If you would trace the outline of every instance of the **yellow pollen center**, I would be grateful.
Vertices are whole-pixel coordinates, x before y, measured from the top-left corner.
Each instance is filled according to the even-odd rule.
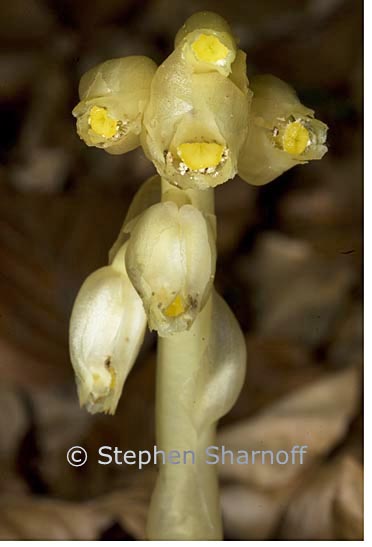
[[[89,124],[92,130],[99,135],[103,137],[108,139],[113,137],[116,135],[118,128],[118,122],[114,119],[108,115],[107,111],[104,107],[93,106],[90,111],[89,118]]]
[[[170,305],[166,308],[165,313],[166,316],[171,317],[177,317],[183,313],[184,313],[185,309],[184,301],[182,297],[179,295],[177,295]]]
[[[197,60],[209,63],[217,63],[218,61],[225,60],[229,52],[229,50],[216,36],[210,35],[201,34],[193,43],[191,47],[195,56]]]
[[[309,132],[300,122],[296,121],[288,124],[284,132],[282,140],[283,149],[290,154],[297,155],[302,154],[308,145],[310,140]]]
[[[183,143],[177,147],[177,152],[179,156],[189,169],[194,170],[217,166],[221,161],[225,147],[216,143]]]

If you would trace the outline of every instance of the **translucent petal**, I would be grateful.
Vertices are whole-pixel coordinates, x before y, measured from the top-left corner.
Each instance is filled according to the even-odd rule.
[[[131,232],[126,257],[126,267],[131,281],[143,300],[148,317],[150,328],[158,331],[159,335],[166,336],[189,328],[207,299],[214,278],[216,255],[213,229],[200,211],[188,203],[179,208],[174,202],[163,202],[155,205],[146,210],[130,228]]]
[[[95,146],[103,149],[112,154],[120,154],[128,151],[140,145],[139,135],[142,129],[142,115],[149,97],[151,81],[156,70],[156,65],[151,59],[141,56],[131,56],[107,61],[88,71],[81,79],[79,87],[80,102],[73,111],[73,115],[77,118],[77,130],[80,137],[85,141],[88,146]]]
[[[207,29],[216,33],[224,33],[232,36],[232,31],[230,26],[225,19],[216,13],[208,11],[202,11],[194,14],[188,18],[179,30],[175,38],[175,47],[178,47],[187,36],[194,31]]]
[[[265,75],[256,77],[251,80],[251,87],[254,94],[251,107],[250,123],[247,138],[240,152],[238,164],[238,173],[241,178],[254,185],[260,185],[268,183],[287,170],[298,164],[305,163],[310,160],[321,159],[327,151],[326,144],[327,126],[319,120],[314,119],[314,112],[310,109],[301,104],[294,90],[288,85],[274,76]]]
[[[126,275],[119,272],[111,265],[98,270],[89,276],[82,286],[75,301],[70,323],[70,354],[77,381],[80,404],[87,407],[90,413],[103,412],[113,414],[116,409],[125,381],[134,363],[143,340],[146,326],[146,315],[141,301]]]
[[[216,72],[200,73],[192,73],[180,51],[176,49],[159,68],[153,79],[151,97],[144,115],[144,130],[142,138],[142,144],[147,155],[153,162],[159,174],[179,187],[204,189],[216,186],[234,177],[237,171],[237,157],[247,135],[251,93],[248,88],[245,72],[245,56],[240,55],[234,74],[234,81]],[[200,169],[198,164],[183,161],[180,151],[184,145],[189,146],[196,143],[200,145],[205,144],[218,145],[222,150],[221,160],[217,165],[213,157],[210,165],[200,162]]]
[[[211,326],[209,342],[199,367],[196,382],[196,394],[195,421],[199,429],[215,422],[229,411],[235,403],[243,385],[246,367],[246,347],[243,334],[236,318],[223,298],[215,290],[213,293]]]

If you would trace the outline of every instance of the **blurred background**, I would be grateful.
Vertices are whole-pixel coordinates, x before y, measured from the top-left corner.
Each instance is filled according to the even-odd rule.
[[[116,416],[91,416],[79,409],[68,351],[68,323],[73,301],[85,277],[107,262],[107,253],[118,232],[136,188],[155,170],[139,149],[124,156],[112,156],[85,146],[77,137],[71,111],[76,102],[79,77],[91,66],[110,58],[143,53],[159,63],[171,52],[174,34],[189,15],[202,9],[214,10],[229,19],[247,56],[249,74],[271,73],[293,85],[304,103],[329,125],[329,152],[322,161],[293,169],[266,187],[255,188],[237,179],[216,189],[219,252],[216,285],[240,320],[248,346],[247,379],[236,406],[219,424],[218,443],[250,451],[264,445],[274,451],[306,443],[309,447],[303,466],[241,466],[220,469],[225,539],[360,539],[362,535],[362,300],[362,2],[358,0],[204,0],[95,0],[14,0],[0,3],[0,463],[0,539],[144,539],[145,516],[156,473],[154,468],[138,471],[129,466],[99,466],[93,456],[84,467],[75,470],[66,463],[66,450],[80,444],[92,455],[101,444],[136,450],[154,446],[154,412],[155,336],[149,335],[126,385]]]

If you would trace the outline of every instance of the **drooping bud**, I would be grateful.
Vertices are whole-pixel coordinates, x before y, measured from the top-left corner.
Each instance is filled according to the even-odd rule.
[[[246,348],[244,336],[236,318],[224,299],[213,289],[211,304],[212,306],[210,332],[207,349],[204,353],[202,362],[195,382],[196,388],[194,418],[196,424],[201,429],[214,423],[229,411],[235,404],[244,382],[246,367]]]
[[[224,77],[218,71],[200,72],[195,73],[184,56],[182,50],[179,46],[157,70],[152,83],[150,100],[144,114],[144,129],[142,144],[146,154],[154,164],[159,174],[183,189],[190,188],[204,189],[216,186],[234,177],[237,171],[237,162],[239,153],[247,134],[249,109],[251,93],[248,89],[248,82],[246,77],[245,54],[239,51],[233,64],[230,77]]]
[[[254,94],[251,109],[251,118],[247,138],[241,150],[238,165],[238,173],[241,178],[253,185],[262,185],[271,181],[295,165],[322,158],[327,151],[326,143],[327,127],[324,123],[314,118],[314,111],[302,105],[295,92],[291,87],[276,77],[268,75],[254,77],[250,84]]]
[[[147,314],[150,328],[158,331],[159,336],[167,336],[174,333],[189,329],[200,310],[204,305],[210,292],[215,272],[216,252],[213,230],[209,222],[198,209],[188,204],[179,207],[173,202],[163,202],[153,206],[144,212],[131,228],[126,257],[126,266],[130,279],[143,301]]]
[[[82,286],[75,301],[70,322],[70,356],[76,376],[80,405],[85,406],[90,413],[102,412],[114,414],[126,379],[134,363],[143,340],[147,321],[142,302],[125,273],[125,245],[119,252],[112,266],[103,267],[89,276]]]
[[[79,87],[80,103],[73,109],[73,114],[77,119],[77,132],[87,145],[105,149],[109,154],[121,154],[136,148],[140,143],[139,136],[142,129],[142,120],[143,112],[149,97],[151,81],[156,69],[156,65],[151,59],[141,56],[131,56],[129,57],[109,60],[88,71],[81,79]]]

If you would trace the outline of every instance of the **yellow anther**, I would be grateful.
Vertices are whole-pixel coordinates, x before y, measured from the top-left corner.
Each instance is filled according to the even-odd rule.
[[[217,63],[221,61],[225,60],[229,52],[229,50],[216,36],[210,35],[201,34],[193,43],[191,47],[195,56],[197,60],[209,63]]]
[[[177,151],[179,156],[189,169],[194,170],[203,169],[217,166],[221,161],[225,147],[216,143],[184,143],[178,146]]]
[[[183,313],[184,313],[185,309],[184,301],[182,297],[179,295],[177,295],[170,305],[166,308],[165,313],[166,316],[171,317],[177,317]]]
[[[116,371],[111,367],[109,367],[108,370],[110,379],[110,383],[108,387],[107,383],[108,377],[99,373],[93,373],[92,375],[93,383],[95,387],[95,389],[99,390],[114,389],[116,382]]]
[[[296,121],[288,124],[284,131],[282,141],[283,150],[290,154],[297,155],[302,154],[308,145],[310,140],[309,131],[298,121]]]
[[[89,124],[92,130],[99,135],[107,139],[111,138],[117,134],[118,128],[118,122],[114,119],[108,115],[107,111],[104,107],[93,106],[90,111],[89,116]]]
[[[110,372],[111,378],[110,386],[110,390],[113,390],[115,388],[116,382],[116,371],[111,368],[109,372]]]

